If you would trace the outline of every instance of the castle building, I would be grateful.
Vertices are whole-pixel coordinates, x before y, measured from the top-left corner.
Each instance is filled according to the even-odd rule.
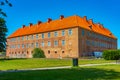
[[[74,57],[78,57],[93,56],[93,52],[101,52],[105,50],[112,49],[117,49],[117,39],[112,33],[112,32],[99,23],[94,23],[91,18],[89,21],[86,16],[82,17],[76,15],[68,17],[65,18],[62,14],[60,17],[61,18],[57,20],[53,20],[49,18],[47,22],[43,23],[40,21],[36,24],[29,23],[31,24],[28,26],[23,25],[22,28],[20,28],[14,32],[14,33],[7,37],[7,43],[6,56],[13,58],[32,58],[33,50],[35,48],[40,48],[44,51],[46,58],[59,58]]]

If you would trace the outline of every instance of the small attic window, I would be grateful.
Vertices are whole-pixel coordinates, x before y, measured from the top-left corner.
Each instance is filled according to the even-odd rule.
[[[89,28],[92,29],[92,25],[90,25]]]
[[[112,36],[112,33],[108,34],[111,36]]]

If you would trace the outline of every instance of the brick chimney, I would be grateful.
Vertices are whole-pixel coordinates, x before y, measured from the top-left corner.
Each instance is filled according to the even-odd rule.
[[[86,22],[87,20],[87,16],[84,16],[83,18]]]
[[[30,28],[33,24],[31,23],[29,23]]]
[[[93,24],[93,20],[91,18],[89,21],[90,24]]]
[[[60,19],[61,21],[64,17],[64,15],[60,15]]]
[[[38,21],[38,25],[39,25],[43,22],[40,21]]]
[[[47,22],[50,23],[52,21],[51,17],[50,19],[49,17]]]
[[[25,28],[25,25],[23,25],[22,28]]]

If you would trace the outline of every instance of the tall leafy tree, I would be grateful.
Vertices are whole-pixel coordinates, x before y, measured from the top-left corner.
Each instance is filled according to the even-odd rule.
[[[6,47],[6,32],[8,31],[6,26],[5,21],[3,18],[0,18],[0,52],[5,51]]]
[[[2,6],[8,5],[8,6],[12,7],[12,4],[7,0],[0,0],[0,52],[5,51],[6,47],[6,34],[8,30],[6,24],[6,20],[5,22],[4,18],[1,17],[7,17],[6,13],[3,11]]]

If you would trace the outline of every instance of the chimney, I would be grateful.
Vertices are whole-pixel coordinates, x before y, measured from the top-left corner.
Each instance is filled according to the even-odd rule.
[[[22,28],[25,28],[25,25],[23,25]]]
[[[112,33],[108,34],[111,36],[112,36]]]
[[[51,17],[50,19],[49,17],[47,22],[50,23],[52,21]]]
[[[64,15],[61,15],[60,18],[61,21],[64,17]]]
[[[83,18],[86,22],[87,20],[87,16],[84,16]]]
[[[38,21],[38,25],[42,23],[41,21]]]
[[[33,24],[31,23],[29,23],[30,28]]]
[[[93,20],[91,18],[89,21],[90,24],[93,24]]]

